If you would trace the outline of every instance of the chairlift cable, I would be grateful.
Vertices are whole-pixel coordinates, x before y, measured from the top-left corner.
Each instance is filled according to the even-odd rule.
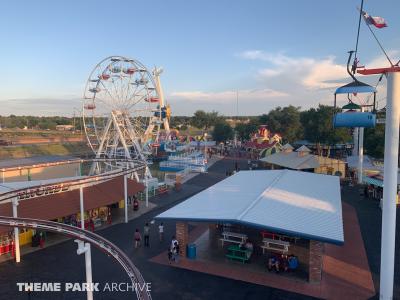
[[[386,57],[389,62],[392,68],[394,66],[388,55],[379,41],[375,34],[371,28],[369,24],[367,24],[368,29],[369,29],[376,41]],[[400,59],[399,62],[397,64],[400,62]]]
[[[361,22],[363,7],[364,0],[361,0],[361,6],[360,10],[358,26],[356,42],[355,52],[354,63],[357,61],[357,55],[359,39],[360,32]],[[354,75],[355,72],[355,68],[352,70]]]

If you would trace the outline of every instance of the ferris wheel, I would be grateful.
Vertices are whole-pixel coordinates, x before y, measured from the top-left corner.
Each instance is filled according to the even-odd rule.
[[[136,60],[120,56],[111,56],[104,59],[94,67],[87,81],[84,94],[83,109],[83,124],[88,143],[98,158],[122,158],[146,161],[151,149],[151,145],[158,143],[161,127],[167,117],[165,112],[166,108],[160,98],[160,85],[156,85],[155,81],[152,75],[143,64]],[[157,72],[157,82],[159,80]]]

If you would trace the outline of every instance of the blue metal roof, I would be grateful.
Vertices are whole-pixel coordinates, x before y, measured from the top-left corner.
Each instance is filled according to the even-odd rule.
[[[350,83],[336,89],[335,94],[342,94],[361,93],[374,93],[376,92],[376,88],[362,82],[358,81],[354,81]]]
[[[339,177],[319,174],[287,170],[261,170],[259,171],[241,171],[197,194],[157,216],[156,219],[167,219],[203,222],[223,222],[236,223],[276,232],[304,238],[337,244],[344,243],[342,212]]]

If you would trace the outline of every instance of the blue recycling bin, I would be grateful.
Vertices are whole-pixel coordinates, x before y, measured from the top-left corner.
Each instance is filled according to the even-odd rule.
[[[196,257],[196,245],[194,244],[191,244],[187,245],[187,257],[190,259],[195,259]]]

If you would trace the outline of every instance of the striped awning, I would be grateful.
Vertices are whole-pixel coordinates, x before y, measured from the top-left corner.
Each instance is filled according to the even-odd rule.
[[[379,179],[371,177],[365,176],[363,176],[363,183],[368,184],[370,184],[376,186],[383,187],[383,181]]]

